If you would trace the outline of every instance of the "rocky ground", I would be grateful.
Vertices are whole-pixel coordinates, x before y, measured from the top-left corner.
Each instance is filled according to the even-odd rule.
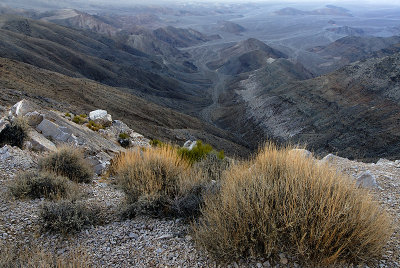
[[[48,233],[40,234],[37,225],[39,209],[44,200],[15,200],[8,195],[7,185],[19,170],[35,166],[36,154],[7,146],[9,154],[6,158],[3,153],[0,157],[0,236],[2,243],[10,243],[18,240],[42,245],[48,250],[58,255],[63,256],[76,249],[84,250],[94,266],[103,267],[215,267],[219,266],[204,253],[196,249],[190,234],[190,226],[180,219],[156,219],[144,216],[129,220],[121,220],[118,216],[119,208],[123,201],[124,195],[112,182],[105,180],[100,177],[96,178],[92,184],[80,186],[84,193],[85,202],[99,205],[106,216],[106,224],[90,227],[77,234],[65,237]],[[382,160],[376,164],[369,164],[352,161],[343,158],[335,157],[330,160],[333,166],[352,176],[356,177],[364,172],[369,170],[376,179],[377,185],[371,191],[376,198],[390,213],[394,220],[395,231],[385,249],[385,253],[377,265],[379,267],[400,267],[400,165],[394,162]],[[294,260],[287,256],[282,255],[281,259],[273,261],[261,260],[244,260],[238,263],[232,263],[227,267],[298,267]]]
[[[27,149],[23,150],[7,145],[0,148],[0,245],[18,243],[40,245],[47,251],[61,257],[65,257],[72,252],[81,251],[87,256],[90,266],[99,267],[219,267],[206,253],[196,248],[190,232],[190,224],[181,219],[159,219],[143,216],[128,220],[122,220],[120,216],[121,207],[124,201],[124,193],[113,182],[112,178],[104,178],[97,175],[92,183],[78,185],[82,193],[81,198],[89,205],[100,206],[103,223],[97,226],[91,226],[78,233],[65,236],[40,232],[38,223],[40,207],[46,201],[41,199],[31,200],[21,200],[15,199],[8,193],[8,186],[14,179],[18,172],[36,168],[38,160],[45,152],[40,153]],[[380,203],[383,209],[387,209],[393,218],[394,232],[386,247],[383,257],[376,263],[376,267],[400,267],[400,161],[394,162],[382,159],[375,164],[352,161],[346,159],[330,155],[319,161],[327,161],[335,168],[360,181],[360,175],[368,174],[367,179],[363,179],[363,183],[368,182],[371,192]],[[105,151],[101,148],[115,148],[105,142],[100,143],[94,135],[101,135],[105,138],[115,139],[123,122],[112,122],[112,126],[100,133],[88,133],[84,126],[75,126],[60,115],[52,123],[60,125],[58,131],[74,131],[69,136],[81,141],[86,146],[93,147],[91,140],[95,140],[99,151]],[[226,265],[228,267],[299,267],[295,259],[282,253],[279,258],[274,260],[258,259],[248,259]],[[133,140],[141,143],[145,141],[141,135],[131,134]],[[39,141],[43,141],[45,135],[41,135]],[[45,118],[50,118],[49,114],[45,114]],[[121,129],[126,133],[130,129]],[[52,141],[61,135],[55,135]]]

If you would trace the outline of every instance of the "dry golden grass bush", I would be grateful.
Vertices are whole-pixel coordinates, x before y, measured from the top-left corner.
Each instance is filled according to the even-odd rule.
[[[169,214],[174,202],[178,199],[191,192],[193,188],[204,183],[208,179],[199,171],[194,171],[188,161],[178,157],[177,148],[169,145],[168,146],[154,147],[143,150],[131,150],[119,156],[113,163],[113,172],[116,174],[117,180],[126,194],[128,204],[133,204],[138,211],[149,210],[163,210],[163,214]]]
[[[87,268],[92,266],[90,259],[86,253],[77,249],[78,250],[73,250],[63,257],[58,256],[38,246],[32,245],[21,245],[9,243],[0,245],[0,267],[9,268]]]
[[[221,182],[221,189],[217,194],[207,196],[200,221],[193,225],[194,237],[198,245],[206,250],[217,259],[224,261],[230,261],[248,256],[276,257],[280,252],[288,252],[308,265],[326,266],[343,262],[354,263],[365,262],[380,256],[381,252],[391,233],[391,222],[387,214],[372,198],[366,190],[358,189],[352,181],[325,165],[320,165],[312,159],[290,152],[290,148],[278,148],[272,144],[267,144],[253,160],[234,166],[226,173]]]

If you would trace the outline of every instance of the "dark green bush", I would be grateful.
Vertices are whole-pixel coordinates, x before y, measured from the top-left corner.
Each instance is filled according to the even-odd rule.
[[[83,155],[79,150],[71,147],[62,147],[56,152],[52,153],[46,157],[43,158],[39,163],[39,165],[42,170],[46,170],[68,178],[73,181],[80,183],[91,183],[93,176],[93,171],[89,164],[84,160]]]
[[[40,222],[42,231],[48,231],[56,233],[68,234],[77,232],[81,230],[86,226],[94,225],[100,223],[99,218],[100,212],[99,208],[95,207],[86,207],[83,203],[77,202],[73,202],[64,200],[56,203],[45,203],[42,207],[40,211]]]
[[[208,144],[204,144],[199,139],[196,144],[192,150],[190,150],[186,148],[181,148],[178,150],[178,154],[184,159],[188,160],[192,164],[201,160],[207,156],[207,155],[213,151],[213,150],[212,146]]]
[[[18,174],[16,178],[10,186],[9,188],[12,195],[18,198],[32,198],[32,199],[45,197],[46,198],[54,199],[59,198],[64,198],[72,194],[74,188],[71,182],[66,178],[56,175],[52,173],[44,172],[31,171],[27,172]]]
[[[129,134],[125,133],[120,133],[119,136],[118,141],[121,146],[125,148],[129,147],[131,144],[131,142]]]
[[[124,132],[125,133],[120,133],[119,136],[120,139],[128,139],[130,137],[129,134],[128,134]]]
[[[7,125],[6,126],[0,133],[0,146],[4,146],[6,144],[13,146],[16,146],[22,149],[23,147],[24,142],[28,136],[28,125],[24,119],[22,118],[16,118],[14,121]]]

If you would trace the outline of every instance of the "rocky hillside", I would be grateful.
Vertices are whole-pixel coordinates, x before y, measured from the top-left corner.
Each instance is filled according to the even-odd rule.
[[[117,119],[121,119],[131,127],[147,137],[173,141],[180,143],[192,138],[197,138],[212,144],[216,148],[223,149],[229,154],[246,155],[250,151],[240,144],[240,140],[233,141],[234,137],[228,133],[192,117],[183,114],[157,105],[125,92],[128,90],[110,87],[85,79],[77,79],[41,69],[22,63],[1,58],[0,63],[1,76],[0,81],[1,94],[0,99],[0,105],[7,106],[11,105],[23,98],[31,100],[43,107],[55,109],[61,111],[70,111],[76,114],[87,113],[92,110],[106,108]]]
[[[131,93],[138,95],[156,103],[190,113],[209,103],[209,96],[204,94],[204,88],[209,86],[210,81],[193,72],[196,67],[184,61],[171,61],[166,64],[163,60],[155,56],[151,56],[118,41],[92,32],[86,32],[64,27],[51,23],[12,16],[1,16],[0,21],[0,56],[28,63],[38,67],[57,72],[74,77],[82,77],[94,80],[112,86],[129,88]],[[176,34],[181,38],[180,34],[179,30]],[[193,38],[197,37],[196,32]]]
[[[273,63],[268,67],[268,72],[262,69],[242,77],[231,84],[230,89],[221,100],[224,104],[221,110],[222,115],[218,122],[225,127],[234,126],[230,131],[237,131],[247,137],[257,137],[256,140],[271,139],[304,143],[318,153],[335,152],[346,157],[371,161],[380,157],[399,158],[400,134],[399,130],[400,110],[399,93],[400,53],[392,56],[355,63],[330,74],[308,80],[287,82],[285,75],[282,81],[275,79],[282,76],[282,70]],[[293,79],[302,78],[291,75]]]
[[[379,37],[370,37],[348,36],[337,40],[326,46],[321,46],[309,49],[309,51],[316,54],[320,59],[317,64],[305,61],[303,62],[305,66],[317,74],[324,74],[338,69],[348,64],[359,60],[366,59],[379,55],[379,51],[387,49],[387,54],[393,45],[400,43],[400,37],[397,36],[385,38]]]
[[[120,30],[103,21],[97,17],[84,12],[79,11],[74,9],[63,9],[61,10],[52,11],[37,15],[42,20],[59,24],[64,26],[93,31],[97,33],[104,34],[108,36],[113,36]]]

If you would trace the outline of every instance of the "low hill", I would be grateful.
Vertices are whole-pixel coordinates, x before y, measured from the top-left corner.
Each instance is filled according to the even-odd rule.
[[[236,23],[229,21],[223,21],[218,23],[219,24],[219,28],[220,30],[228,33],[239,34],[247,30],[242,26]]]
[[[286,58],[287,56],[281,52],[270,47],[264,43],[254,38],[252,38],[242,41],[241,41],[234,45],[223,49],[219,51],[219,59],[215,61],[208,62],[207,67],[213,70],[221,68],[221,73],[235,75],[243,72],[247,72],[255,70],[268,63],[268,61],[280,58]]]
[[[318,64],[314,64],[313,62],[302,62],[306,67],[318,74],[324,74],[338,69],[350,63],[361,60],[373,57],[379,55],[374,55],[375,52],[389,48],[394,45],[400,43],[400,37],[396,36],[385,38],[381,37],[357,36],[348,36],[339,39],[325,46],[321,46],[309,49],[309,52],[315,53],[320,59]]]
[[[326,7],[309,11],[305,11],[290,7],[284,8],[279,10],[275,12],[275,14],[280,15],[289,16],[310,15],[324,15],[345,16],[352,16],[352,15],[349,10],[348,10],[344,8],[331,5],[327,5]]]
[[[218,37],[212,36],[208,36],[201,33],[195,30],[191,29],[183,29],[177,28],[170,26],[166,26],[168,27],[159,28],[153,31],[153,34],[160,40],[170,44],[176,47],[187,47],[195,45],[201,43],[213,40]]]
[[[339,35],[352,36],[365,36],[366,34],[363,29],[359,28],[355,28],[347,26],[342,26],[340,27],[326,28],[327,31],[335,33]]]

